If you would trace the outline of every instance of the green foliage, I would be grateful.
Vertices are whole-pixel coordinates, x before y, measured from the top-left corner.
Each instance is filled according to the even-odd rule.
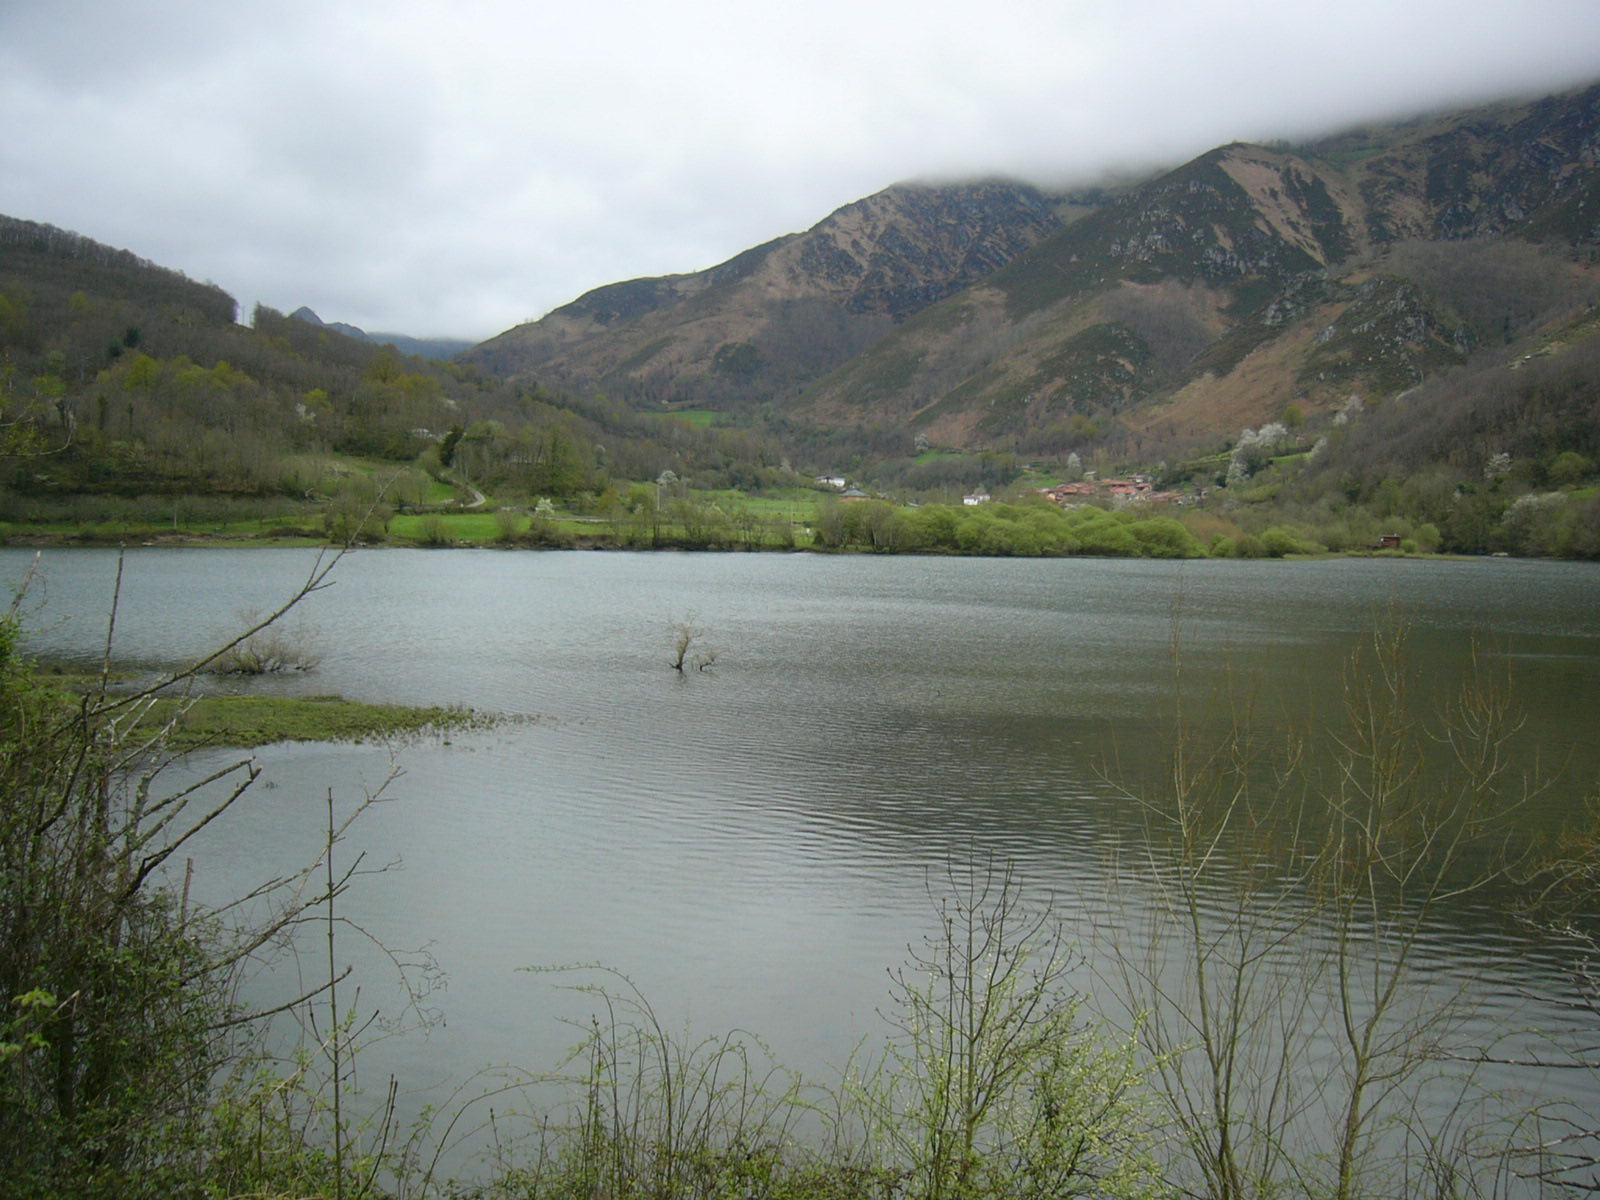
[[[387,536],[394,512],[385,499],[380,485],[365,475],[345,478],[329,500],[324,518],[324,526],[330,540],[341,545],[383,541]]]
[[[643,996],[622,976],[576,988],[594,999],[597,1011],[559,1076],[576,1097],[561,1117],[541,1122],[528,1140],[501,1144],[502,1170],[485,1195],[560,1199],[748,1196],[752,1200],[1045,1200],[1058,1197],[1154,1197],[1162,1194],[1152,1153],[1156,1140],[1131,1044],[1108,1040],[1084,1014],[1083,999],[1066,986],[1071,959],[1048,907],[1024,903],[1021,884],[1005,865],[976,862],[949,868],[941,889],[929,891],[938,913],[937,931],[895,973],[891,1041],[877,1062],[850,1069],[838,1092],[802,1084],[776,1064],[761,1041],[745,1033],[699,1038],[666,1030]]]
[[[58,1002],[53,994],[39,987],[14,997],[16,1015],[8,1019],[0,1033],[0,1067],[7,1060],[26,1051],[37,1051],[47,1049],[48,1043],[39,1028],[57,1008]]]
[[[186,891],[164,884],[162,872],[195,836],[246,794],[257,772],[248,761],[221,768],[206,781],[216,790],[162,784],[181,707],[160,708],[157,694],[193,681],[198,665],[128,695],[113,695],[104,676],[81,695],[65,695],[41,683],[17,655],[15,615],[0,621],[0,895],[0,1056],[0,1171],[6,1195],[28,1200],[68,1196],[110,1200],[264,1193],[282,1186],[303,1187],[305,1173],[283,1165],[319,1161],[323,1153],[306,1140],[328,1137],[337,1176],[353,1175],[361,1157],[342,1154],[350,1129],[338,1113],[336,1083],[333,1114],[292,1129],[273,1116],[292,1086],[259,1078],[248,1038],[249,1016],[236,1005],[239,966],[321,905],[329,907],[351,877],[333,870],[332,849],[346,826],[330,826],[323,860],[325,887],[308,870],[251,893],[269,911],[259,924],[231,924],[190,904]],[[319,562],[290,604],[321,585],[331,564]],[[271,1131],[254,1155],[242,1130]],[[241,633],[241,645],[267,628],[271,619]]]
[[[751,488],[798,481],[771,440],[735,428],[696,428],[700,421],[657,422],[598,396],[578,399],[533,386],[494,382],[470,368],[419,359],[257,306],[252,329],[233,324],[234,303],[219,292],[59,230],[3,219],[0,223],[0,455],[0,482],[30,504],[60,506],[84,498],[186,495],[252,497],[265,507],[287,496],[334,503],[325,529],[333,540],[381,538],[384,520],[367,521],[338,495],[339,481],[309,476],[293,463],[328,459],[330,453],[447,469],[489,491],[563,498],[604,489],[609,478],[655,478],[666,466],[709,486]],[[404,480],[387,492],[384,503],[404,509],[437,500]]]
[[[421,544],[432,547],[447,547],[455,544],[444,516],[438,513],[428,513],[420,518],[418,539]]]
[[[1316,553],[1321,547],[1301,538],[1293,531],[1280,525],[1273,525],[1264,530],[1260,535],[1259,540],[1263,552],[1267,557],[1280,558],[1290,554]]]
[[[1574,451],[1568,450],[1560,453],[1552,460],[1547,470],[1549,481],[1554,485],[1560,487],[1572,487],[1593,476],[1596,470],[1595,463],[1585,456]]]
[[[805,1151],[796,1128],[810,1109],[805,1089],[772,1061],[770,1051],[749,1035],[697,1038],[665,1030],[647,1000],[623,977],[613,976],[610,984],[578,985],[605,1015],[584,1028],[582,1041],[561,1068],[562,1078],[577,1097],[564,1117],[542,1129],[535,1144],[520,1147],[512,1168],[495,1181],[496,1196],[583,1200],[600,1195],[626,1200],[679,1196],[802,1197],[820,1184],[826,1196],[849,1177],[844,1171],[829,1188],[830,1170]],[[842,1195],[858,1194],[854,1188],[840,1188]]]
[[[959,508],[934,504],[915,509],[898,509],[880,500],[849,502],[828,501],[819,507],[815,521],[817,546],[834,549],[859,548],[877,552],[950,553],[995,556],[1057,556],[1080,555],[1181,558],[1206,556],[1205,547],[1174,517],[1146,517],[1088,507],[1063,510],[1043,501],[1017,505],[989,504]]]
[[[523,530],[523,519],[518,513],[507,509],[497,509],[493,515],[495,524],[495,540],[504,543],[514,542]]]
[[[1192,558],[1205,556],[1205,549],[1177,519],[1163,517],[1135,522],[1130,528],[1144,555],[1148,557],[1177,558]]]
[[[359,703],[334,696],[299,698],[259,696],[214,696],[180,704],[163,700],[152,706],[148,720],[165,729],[164,742],[176,752],[203,746],[250,748],[289,741],[396,742],[424,735],[446,735],[453,731],[488,727],[494,720],[469,708],[426,706],[421,707]]]
[[[73,702],[42,685],[16,654],[16,622],[0,623],[0,786],[8,800],[0,814],[0,993],[20,1008],[7,1012],[5,1052],[0,1058],[0,1166],[12,1195],[134,1196],[163,1194],[170,1156],[205,1098],[229,1007],[222,980],[209,973],[208,925],[185,916],[175,898],[145,886],[149,873],[166,854],[151,841],[152,802],[117,781],[131,766],[115,735],[116,719],[102,704]]]
[[[879,1168],[900,1180],[900,1193],[918,1200],[963,1200],[970,1197],[1131,1197],[1159,1195],[1154,1164],[1148,1153],[1152,1130],[1139,1098],[1140,1079],[1130,1046],[1106,1041],[1083,1016],[1082,1000],[1065,985],[1072,960],[1048,910],[1024,904],[1018,882],[1007,867],[976,862],[948,869],[943,894],[932,896],[939,914],[938,929],[894,976],[893,1040],[877,1068],[851,1085]]]
[[[1253,559],[1269,557],[1269,553],[1266,545],[1262,538],[1252,533],[1245,533],[1233,540],[1231,550],[1232,556],[1238,558]]]
[[[1360,550],[1375,546],[1379,534],[1396,533],[1416,541],[1418,549],[1467,554],[1505,553],[1580,558],[1600,557],[1597,523],[1580,488],[1600,452],[1600,436],[1592,419],[1592,381],[1600,353],[1600,341],[1591,338],[1552,356],[1469,371],[1426,383],[1388,405],[1346,405],[1326,445],[1284,484],[1268,508],[1267,520],[1292,519],[1306,526],[1306,536],[1335,549]]]

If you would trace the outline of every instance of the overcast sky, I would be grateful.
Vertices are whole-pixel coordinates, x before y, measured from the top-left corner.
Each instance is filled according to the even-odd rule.
[[[243,320],[258,301],[287,312],[302,304],[371,330],[484,338],[616,280],[703,269],[770,238],[809,227],[834,209],[899,180],[1000,174],[1049,182],[1089,179],[1108,169],[1177,164],[1224,141],[1303,136],[1359,121],[1514,93],[1551,91],[1600,79],[1600,4],[1595,0],[1353,0],[1315,4],[1292,0],[662,0],[274,0],[269,4],[189,0],[0,0],[0,213],[61,226],[221,285],[238,300]]]

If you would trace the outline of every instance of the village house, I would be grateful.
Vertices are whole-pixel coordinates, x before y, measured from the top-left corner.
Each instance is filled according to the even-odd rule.
[[[1101,481],[1101,486],[1105,493],[1115,498],[1135,498],[1148,495],[1153,491],[1149,476],[1136,476],[1125,479],[1110,479]]]
[[[1041,493],[1058,505],[1068,506],[1094,499],[1107,499],[1119,504],[1134,501],[1145,501],[1153,503],[1183,503],[1185,498],[1178,492],[1153,490],[1153,479],[1147,475],[1135,475],[1124,479],[1086,480],[1064,483],[1051,488],[1041,489]]]
[[[1059,504],[1075,498],[1093,498],[1096,494],[1096,484],[1092,481],[1078,481],[1062,484],[1052,488],[1042,489],[1043,494],[1053,501]]]

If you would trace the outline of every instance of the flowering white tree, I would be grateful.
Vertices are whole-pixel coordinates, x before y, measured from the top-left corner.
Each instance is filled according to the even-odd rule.
[[[1231,453],[1225,482],[1230,487],[1242,482],[1257,470],[1271,456],[1272,452],[1291,441],[1291,436],[1284,423],[1272,422],[1253,430],[1249,428],[1242,430]]]
[[[1361,415],[1365,407],[1365,403],[1361,395],[1352,395],[1333,417],[1333,425],[1342,426],[1347,424]]]

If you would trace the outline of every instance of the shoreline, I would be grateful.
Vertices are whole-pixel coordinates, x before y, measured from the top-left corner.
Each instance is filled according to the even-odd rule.
[[[1116,558],[1179,561],[1312,561],[1347,558],[1474,562],[1513,557],[1505,554],[1473,555],[1395,551],[1381,548],[1246,557],[1198,555],[1190,556],[1075,554],[1007,555],[962,553],[945,550],[879,550],[857,547],[778,546],[746,547],[670,545],[648,546],[618,545],[604,539],[578,539],[562,544],[536,543],[525,539],[486,542],[464,540],[443,544],[406,540],[363,541],[344,545],[313,537],[264,537],[253,535],[209,535],[176,533],[135,540],[72,535],[26,534],[0,537],[0,548],[17,549],[311,549],[334,551],[345,549],[376,550],[476,550],[548,552],[766,554],[872,555],[880,557],[951,558]],[[1588,561],[1581,558],[1549,561]]]

